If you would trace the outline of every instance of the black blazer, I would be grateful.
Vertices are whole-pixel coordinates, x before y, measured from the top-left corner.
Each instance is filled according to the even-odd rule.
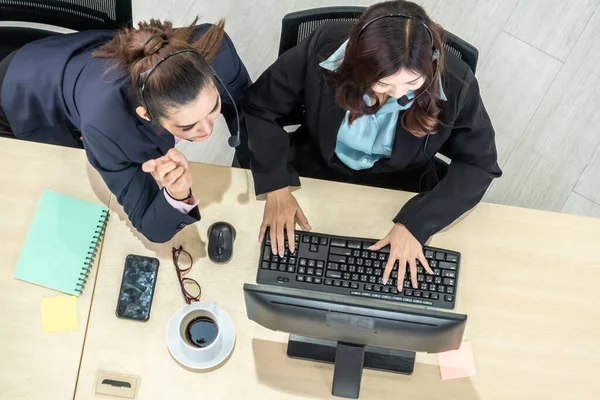
[[[72,34],[55,36],[28,44],[18,51],[10,64],[2,86],[2,107],[17,138],[74,147],[84,147],[90,163],[100,174],[137,229],[151,241],[166,242],[185,226],[200,220],[200,214],[197,206],[188,214],[181,213],[169,204],[152,176],[142,171],[141,166],[145,161],[163,156],[175,143],[173,135],[137,116],[133,99],[131,80],[121,68],[115,68],[112,60],[93,58],[91,52],[113,37],[114,31],[89,31]],[[246,87],[252,82],[229,37],[226,36],[212,65],[238,104]],[[222,100],[222,111],[233,134],[236,122],[231,100],[218,84]],[[198,37],[208,30],[211,24],[203,24],[196,28],[194,37]]]
[[[479,202],[493,179],[501,176],[494,138],[494,131],[480,96],[477,81],[466,64],[450,54],[446,54],[446,70],[442,77],[444,91],[448,100],[442,103],[441,123],[437,133],[426,138],[415,137],[397,124],[391,157],[377,162],[370,170],[355,171],[345,166],[334,154],[338,130],[346,111],[336,104],[334,90],[329,84],[319,63],[327,58],[349,37],[351,23],[329,22],[314,31],[312,35],[282,55],[246,92],[243,104],[243,113],[249,136],[249,145],[252,156],[251,165],[257,194],[300,184],[298,175],[290,163],[290,135],[285,132],[279,122],[301,104],[305,109],[305,129],[300,129],[301,141],[308,141],[313,150],[312,154],[302,154],[304,158],[314,157],[311,162],[346,176],[356,182],[380,182],[415,175],[410,172],[426,171],[431,162],[429,158],[439,152],[452,160],[445,177],[414,197],[403,206],[393,221],[404,224],[421,243],[425,243],[430,236],[442,229]]]

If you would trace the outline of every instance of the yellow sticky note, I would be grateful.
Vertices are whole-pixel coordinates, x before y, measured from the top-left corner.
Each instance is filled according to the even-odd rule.
[[[441,375],[441,379],[444,380],[476,376],[476,371],[471,342],[463,342],[459,349],[438,354]]]
[[[44,298],[41,301],[42,328],[44,332],[58,332],[78,329],[78,323],[77,300],[76,296],[60,296],[62,297]]]

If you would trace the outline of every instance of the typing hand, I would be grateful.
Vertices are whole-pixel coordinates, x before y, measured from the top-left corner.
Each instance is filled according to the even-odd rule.
[[[311,228],[306,217],[295,198],[291,193],[288,187],[267,193],[263,221],[260,228],[259,237],[259,244],[263,241],[267,227],[270,227],[271,245],[273,254],[284,255],[285,247],[284,235],[287,230],[287,234],[290,252],[295,252],[295,233],[294,231],[296,219],[303,230],[310,230]]]
[[[400,292],[403,290],[403,278],[407,262],[410,267],[412,288],[417,288],[417,273],[416,260],[418,259],[423,267],[429,274],[433,273],[423,253],[421,245],[404,225],[396,223],[387,236],[380,240],[368,249],[376,251],[390,244],[390,252],[383,276],[383,281],[386,285],[395,264],[397,260],[399,266],[397,287]]]
[[[184,155],[174,148],[169,150],[165,156],[147,161],[142,166],[142,170],[153,175],[157,182],[166,189],[171,196],[176,199],[181,199],[185,198],[189,195],[192,184],[192,177],[189,168],[188,162]]]

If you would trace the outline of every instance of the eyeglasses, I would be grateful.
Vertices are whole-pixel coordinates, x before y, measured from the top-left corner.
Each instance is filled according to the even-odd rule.
[[[183,296],[187,304],[200,300],[201,292],[201,288],[197,281],[193,279],[185,277],[185,276],[191,269],[193,265],[193,261],[191,255],[180,246],[178,248],[172,247],[173,260],[179,281]]]

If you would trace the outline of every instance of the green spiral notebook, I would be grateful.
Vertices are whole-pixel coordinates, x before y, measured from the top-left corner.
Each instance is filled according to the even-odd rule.
[[[79,295],[83,290],[92,263],[105,228],[109,210],[106,207],[64,195],[45,189],[40,199],[31,225],[20,255],[14,275],[15,278],[66,293],[73,295]]]

